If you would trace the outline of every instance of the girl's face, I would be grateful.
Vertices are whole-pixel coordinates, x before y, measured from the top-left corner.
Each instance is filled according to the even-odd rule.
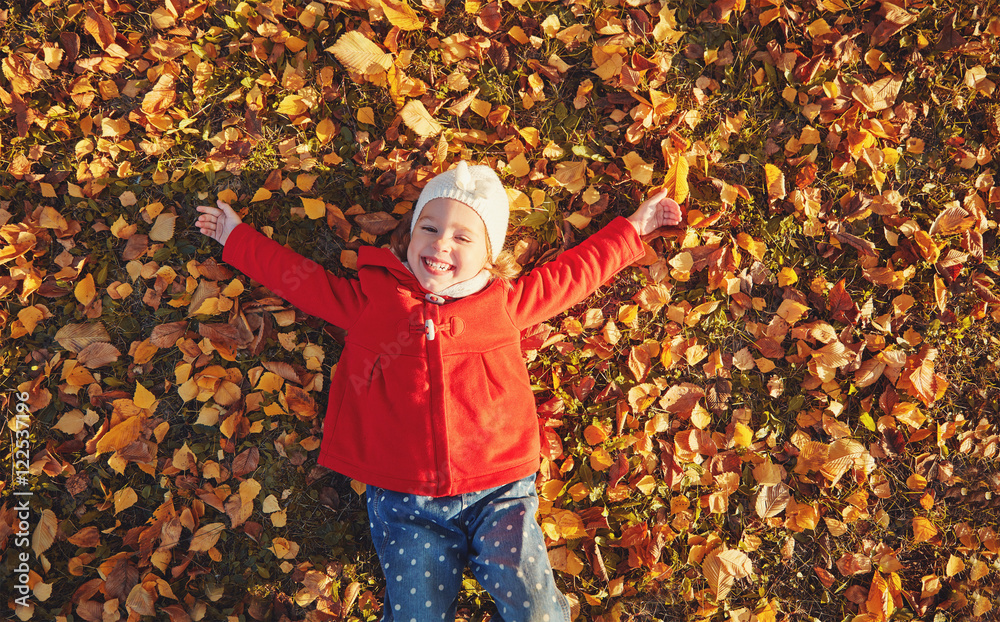
[[[431,293],[438,293],[450,286],[467,280],[475,276],[487,265],[487,237],[485,225],[479,215],[470,207],[459,201],[449,198],[438,198],[430,201],[424,206],[413,228],[407,252],[408,264],[421,285]]]

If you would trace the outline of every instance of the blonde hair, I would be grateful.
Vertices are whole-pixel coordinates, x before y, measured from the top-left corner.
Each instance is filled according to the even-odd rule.
[[[509,286],[510,282],[520,273],[521,267],[517,262],[512,252],[508,250],[502,250],[496,260],[491,262],[488,257],[492,257],[492,249],[488,236],[486,237],[487,255],[485,268],[492,278],[498,279]],[[402,219],[391,233],[389,247],[401,261],[406,261],[408,247],[411,239],[410,228],[413,212],[409,212]]]

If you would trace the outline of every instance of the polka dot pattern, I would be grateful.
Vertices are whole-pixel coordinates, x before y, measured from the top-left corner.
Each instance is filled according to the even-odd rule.
[[[394,492],[368,486],[367,500],[372,538],[387,578],[382,622],[424,621],[433,619],[454,620],[463,571],[467,567],[495,601],[499,615],[494,618],[498,622],[569,622],[569,604],[557,588],[545,549],[545,539],[535,518],[538,506],[533,476],[511,484],[488,490],[449,497],[435,498]]]

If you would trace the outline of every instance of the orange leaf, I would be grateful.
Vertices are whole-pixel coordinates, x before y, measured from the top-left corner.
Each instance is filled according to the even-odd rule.
[[[922,542],[929,541],[936,537],[938,533],[938,528],[928,519],[924,517],[915,517],[912,521],[912,525],[914,532],[914,542]]]
[[[107,50],[115,41],[117,32],[113,24],[107,18],[96,11],[92,6],[88,6],[86,15],[84,19],[84,30],[95,39],[102,49]]]
[[[118,451],[138,438],[141,431],[142,425],[146,417],[142,415],[133,415],[113,427],[103,436],[97,441],[96,450],[98,454],[111,451]]]
[[[115,492],[114,495],[115,515],[126,509],[134,505],[138,500],[138,496],[134,490],[130,487],[126,487]]]
[[[96,290],[94,280],[92,274],[88,273],[85,277],[78,282],[74,289],[74,296],[83,305],[89,305],[96,295]]]
[[[877,620],[883,621],[888,619],[892,614],[895,608],[894,601],[889,591],[889,587],[887,582],[876,569],[872,582],[866,604],[869,614],[875,616]]]

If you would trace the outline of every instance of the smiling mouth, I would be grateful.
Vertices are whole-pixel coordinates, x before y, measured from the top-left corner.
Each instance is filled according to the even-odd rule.
[[[435,260],[425,257],[422,260],[423,264],[430,272],[442,274],[449,272],[453,269],[453,265]]]

